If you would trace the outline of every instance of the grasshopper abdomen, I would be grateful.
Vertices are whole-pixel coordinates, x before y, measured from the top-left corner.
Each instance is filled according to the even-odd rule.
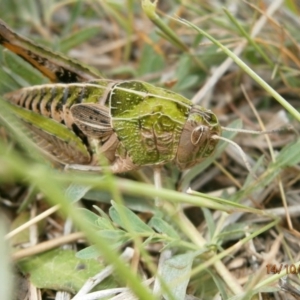
[[[24,88],[17,91],[12,92],[5,95],[5,98],[14,104],[28,110],[32,111],[48,118],[51,118],[57,122],[65,124],[68,128],[72,129],[73,121],[70,113],[70,109],[73,105],[83,103],[102,103],[107,101],[103,97],[106,93],[106,86],[101,84],[91,83],[77,83],[73,84],[48,84]]]

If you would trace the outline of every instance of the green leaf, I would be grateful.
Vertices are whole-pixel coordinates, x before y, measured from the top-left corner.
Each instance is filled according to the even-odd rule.
[[[165,62],[164,58],[155,51],[153,51],[153,47],[147,44],[143,47],[142,51],[139,66],[137,72],[139,76],[155,72],[161,71],[165,66]]]
[[[0,87],[0,91],[1,95],[13,90],[20,88],[20,85],[16,82],[14,78],[12,78],[11,72],[7,73],[4,69],[0,68],[0,83],[1,81]]]
[[[128,242],[132,240],[131,239],[127,234],[127,233],[122,230],[102,230],[98,232],[98,234],[99,236],[105,239],[112,249],[116,249]]]
[[[107,214],[99,207],[98,206],[94,206],[94,209],[99,213],[98,220],[97,218],[96,223],[99,229],[106,229],[113,230],[115,229],[114,225],[113,225],[111,220]]]
[[[29,228],[23,230],[14,236],[10,239],[10,245],[14,246],[21,245],[25,243],[29,243],[30,242],[29,233]],[[10,229],[13,230],[16,228],[17,228],[30,220],[30,215],[28,211],[24,211],[26,212],[19,213],[13,221]]]
[[[213,280],[221,296],[221,299],[228,299],[229,295],[228,294],[227,285],[225,283],[223,278],[222,278],[217,274],[209,269],[207,269],[208,274],[209,273]]]
[[[172,297],[167,293],[163,293],[163,295],[166,300],[170,299],[185,299],[186,291],[190,278],[190,274],[194,257],[194,253],[190,252],[183,254],[177,255],[165,261],[161,267],[160,271],[161,277],[166,285],[169,287],[172,295]]]
[[[93,260],[84,261],[75,257],[75,251],[57,249],[42,254],[31,257],[19,262],[18,265],[21,271],[28,276],[30,276],[30,281],[38,288],[43,288],[64,291],[75,293],[79,290],[87,279],[102,271],[103,267],[100,263]]]
[[[96,246],[92,245],[92,246],[87,247],[81,250],[76,253],[76,257],[80,259],[95,259],[99,257],[100,255],[99,251]]]
[[[129,195],[125,195],[123,196],[124,200],[124,204],[129,208],[132,210],[140,212],[150,212],[154,213],[156,208],[154,207],[153,206],[153,201],[149,200],[150,198],[143,197],[143,198],[137,196]],[[109,192],[96,190],[97,189],[93,189],[93,190],[88,191],[84,198],[87,200],[91,200],[103,203],[111,204],[111,195]]]
[[[17,234],[10,238],[10,245],[14,248],[12,249],[16,250],[20,249],[22,244],[25,244],[30,242],[30,231],[28,227],[27,229],[23,230]],[[29,211],[23,211],[17,215],[11,224],[10,229],[11,230],[13,230],[21,226],[30,220],[30,215]],[[38,235],[42,234],[46,229],[46,220],[44,219],[37,223]]]
[[[292,166],[298,164],[300,161],[299,149],[300,147],[300,141],[299,139],[296,143],[292,143],[288,145],[280,151],[279,155],[276,158],[276,162],[274,165],[279,168],[287,167],[288,166]]]
[[[4,299],[13,299],[12,294],[13,278],[12,273],[11,266],[8,243],[7,242],[2,242],[0,246],[0,267],[1,265],[0,272],[0,284],[1,298]],[[5,233],[4,230],[6,223],[5,225],[2,218],[0,221],[0,237],[2,241],[4,241],[4,237]]]
[[[184,79],[185,78],[190,75],[190,70],[192,62],[192,61],[189,55],[184,55],[186,54],[182,55],[181,55],[178,63],[178,67],[176,69],[176,75],[178,79],[178,84],[180,84],[180,81]]]
[[[231,241],[239,240],[243,238],[245,235],[245,230],[248,226],[249,228],[249,224],[240,222],[237,222],[226,226],[218,235],[219,238],[225,243]]]
[[[114,228],[114,227],[112,223],[108,218],[102,217],[98,217],[98,218],[96,222],[97,225],[99,229],[106,229],[113,230]]]
[[[82,15],[83,11],[84,1],[80,0],[75,2],[73,8],[69,11],[70,15],[69,14],[68,20],[65,25],[62,32],[62,36],[64,36],[68,34],[68,33],[72,28],[75,24],[75,21]],[[48,8],[48,5],[47,6]]]
[[[157,217],[152,217],[148,224],[149,226],[153,227],[156,231],[164,234],[175,239],[180,239],[180,238],[176,231],[174,230],[172,226],[162,219]]]
[[[83,208],[78,208],[78,210],[81,214],[82,216],[86,221],[87,222],[96,227],[98,224],[98,222],[99,216],[91,211],[87,209]]]
[[[208,231],[211,239],[214,236],[215,228],[216,225],[215,224],[212,213],[211,212],[209,209],[203,207],[202,210],[204,214],[205,219],[208,227]]]
[[[110,208],[109,213],[110,216],[113,221],[120,226],[130,232],[132,231],[134,232],[145,233],[153,233],[153,230],[147,225],[134,213],[126,207],[122,205],[117,204],[113,201],[113,206]]]
[[[71,49],[77,46],[90,39],[99,33],[99,26],[96,26],[92,27],[87,27],[77,31],[73,34],[62,40],[60,46],[60,51],[63,52],[67,52]]]
[[[90,186],[86,186],[72,183],[73,184],[70,184],[66,190],[66,195],[70,200],[71,198],[71,202],[74,203],[78,201],[83,198],[85,194],[89,191],[91,187]]]
[[[191,88],[197,84],[199,83],[199,77],[196,75],[188,75],[188,76],[184,78],[176,84],[176,91],[183,91]]]
[[[42,84],[42,83],[46,83],[47,81],[44,76],[28,63],[24,61],[24,60],[13,53],[12,53],[8,51],[3,51],[3,57],[5,65],[14,73],[19,75],[14,77],[22,87],[26,86]]]
[[[98,236],[99,235],[104,238],[110,241],[117,241],[124,238],[126,236],[126,232],[122,230],[116,229],[114,230],[102,230],[98,232]]]

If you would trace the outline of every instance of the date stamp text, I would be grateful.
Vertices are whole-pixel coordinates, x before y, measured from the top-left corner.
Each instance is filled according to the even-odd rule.
[[[266,265],[267,273],[268,274],[280,274],[280,273],[285,271],[287,275],[288,274],[300,274],[300,265],[296,266],[295,264],[268,264]]]

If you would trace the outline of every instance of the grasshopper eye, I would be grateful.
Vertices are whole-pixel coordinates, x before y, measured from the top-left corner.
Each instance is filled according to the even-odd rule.
[[[206,126],[200,125],[193,130],[191,134],[191,143],[194,145],[196,145],[202,142],[207,138],[206,133],[208,132],[209,128]]]
[[[207,157],[212,154],[217,144],[217,139],[211,137],[214,136],[220,136],[221,129],[216,116],[210,111],[205,110],[199,106],[194,106],[191,111],[188,119],[185,124],[183,128],[178,146],[178,150],[175,159],[177,165],[180,169],[184,169],[189,168],[197,164]]]

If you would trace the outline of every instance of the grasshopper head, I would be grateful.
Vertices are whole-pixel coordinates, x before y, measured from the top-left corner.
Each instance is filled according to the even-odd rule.
[[[199,106],[193,106],[190,111],[189,116],[183,128],[178,146],[177,154],[175,158],[176,165],[181,169],[185,169],[190,168],[200,162],[207,157],[211,155],[214,151],[219,140],[213,138],[213,136],[219,136],[221,133],[221,128],[218,121],[217,117],[209,110],[207,110]]]

